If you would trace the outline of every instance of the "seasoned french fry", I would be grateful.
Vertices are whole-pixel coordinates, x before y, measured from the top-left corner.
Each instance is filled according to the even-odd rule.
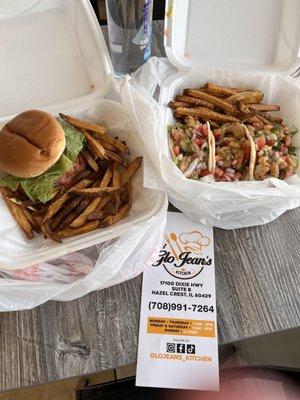
[[[253,104],[249,105],[249,107],[250,110],[255,110],[261,112],[269,112],[278,111],[280,110],[280,106],[279,105],[271,104]]]
[[[60,230],[59,230],[57,234],[61,239],[64,238],[72,237],[77,235],[87,233],[92,231],[101,227],[101,222],[100,220],[96,220],[94,221],[86,222],[81,226],[73,228],[71,227],[67,227]]]
[[[257,117],[264,125],[273,126],[273,122],[262,115],[257,115]]]
[[[261,121],[255,116],[255,117],[250,118],[246,121],[244,121],[248,123],[246,124],[250,124],[253,125],[262,129],[264,128],[264,123]]]
[[[175,100],[176,101],[171,101],[168,103],[168,107],[169,107],[173,109],[174,109],[181,106],[182,107],[192,107],[192,104],[189,104],[181,101]]]
[[[123,153],[129,154],[129,150],[127,146],[125,145],[120,141],[106,134],[95,132],[95,136],[100,140],[101,144],[104,142],[109,144],[113,146],[114,148],[115,149]]]
[[[94,150],[94,151],[100,159],[107,159],[106,151],[99,141],[95,139],[94,138],[93,136],[83,129],[80,131],[82,131],[85,137],[90,145]]]
[[[244,114],[250,114],[250,111],[248,107],[241,101],[237,101],[237,106],[240,111]]]
[[[132,177],[138,169],[140,166],[142,161],[142,157],[136,157],[121,174],[121,187],[125,185]]]
[[[91,155],[88,150],[83,150],[82,153],[85,159],[92,169],[97,172],[99,171],[99,167],[95,160]]]
[[[235,111],[233,106],[226,101],[223,100],[217,97],[194,89],[185,89],[184,94],[204,100],[212,104],[233,115]]]
[[[239,92],[227,98],[226,97],[226,102],[231,103],[229,104],[236,103],[241,100],[244,104],[253,104],[261,102],[263,98],[263,94],[260,90],[253,91],[247,90],[249,91]]]
[[[50,227],[48,221],[45,221],[47,222],[41,224],[41,230],[44,235],[45,238],[47,238],[47,237],[54,241],[58,243],[61,243],[62,241],[60,237],[50,229]]]
[[[219,113],[203,107],[196,107],[191,109],[182,107],[178,107],[176,110],[176,115],[183,116],[192,116],[201,118],[205,120],[205,121],[210,120],[218,121],[223,122],[236,122],[240,121],[236,118],[232,116]]]
[[[177,96],[178,103],[179,102],[183,102],[196,105],[202,106],[213,109],[214,108],[214,104],[202,99],[189,96],[185,95],[181,95],[183,96]]]
[[[98,133],[107,134],[108,130],[106,126],[99,124],[95,124],[80,120],[70,116],[64,115],[66,114],[59,113],[59,116],[68,123],[73,126],[80,129],[84,129],[92,131]]]
[[[249,121],[251,119],[256,119],[257,121],[256,114],[257,116],[257,112],[255,111],[251,111],[251,112],[247,114],[243,114],[243,115],[239,117],[239,121],[242,122]]]
[[[209,120],[205,121],[204,119],[204,122],[209,122],[211,128],[213,129],[217,129],[219,128],[219,124],[215,121]]]
[[[59,227],[64,219],[76,208],[81,201],[82,200],[81,197],[77,197],[73,199],[68,203],[67,203],[61,211],[57,214],[55,216],[54,220],[50,225],[52,231],[56,231]]]
[[[102,141],[95,136],[94,136],[98,141],[99,139],[103,147],[107,150],[109,150],[113,152],[118,152],[118,154],[120,153],[119,150],[118,150],[112,145],[106,142]]]
[[[91,221],[103,219],[112,214],[112,207],[108,207],[108,208],[100,210],[97,210],[89,215],[88,217],[88,221]]]
[[[115,162],[113,164],[113,169],[112,186],[115,188],[117,188],[121,186],[121,178],[119,169],[119,165]],[[120,193],[117,193],[113,195],[113,203],[114,205],[113,214],[115,214],[119,208],[121,199]]]
[[[95,161],[96,160],[98,159],[98,156],[92,147],[87,143],[87,146],[86,147],[88,151]]]
[[[267,115],[267,118],[274,124],[282,124],[283,120],[282,118],[278,117],[274,117],[270,115]]]
[[[91,201],[90,203],[83,211],[70,225],[72,227],[78,227],[82,225],[86,222],[88,215],[94,211],[98,208],[99,210],[99,206],[103,197],[99,196]],[[109,167],[106,172],[103,178],[99,187],[101,188],[106,187],[108,186],[111,180],[112,176],[112,169],[113,168]]]
[[[118,192],[120,192],[121,188],[119,187],[100,187],[96,188],[78,189],[72,191],[71,193],[76,195],[83,196],[87,196],[96,197],[100,195],[101,195],[102,197],[103,193],[107,193],[112,194]]]
[[[43,219],[43,223],[53,217],[57,212],[65,203],[69,198],[69,194],[68,193],[72,190],[79,188],[84,188],[93,183],[90,179],[85,179],[75,185],[56,199],[56,200],[52,201],[48,208],[46,213]]]
[[[114,161],[118,163],[118,164],[122,164],[123,163],[123,159],[120,155],[109,150],[106,150],[106,153],[109,158]]]
[[[29,240],[34,238],[34,234],[30,223],[23,212],[22,207],[19,205],[9,200],[10,199],[8,198],[13,196],[13,192],[9,189],[1,186],[0,190],[7,205],[11,213],[25,234],[27,238]]]
[[[25,216],[29,222],[32,228],[36,233],[40,233],[41,231],[39,224],[37,224],[37,223],[29,209],[23,206],[22,209],[23,212]]]
[[[60,230],[64,228],[64,227],[68,227],[79,215],[82,211],[78,211],[76,207],[74,210],[67,215],[68,216],[64,218],[59,225],[55,230],[56,233]]]
[[[131,207],[131,203],[127,203],[121,207],[116,214],[108,216],[104,220],[100,220],[100,226],[103,227],[108,227],[118,222],[125,217],[128,213]]]
[[[232,95],[236,93],[236,89],[232,88],[223,87],[213,83],[207,82],[204,86],[205,91],[209,93],[210,94],[221,97],[227,97]]]
[[[131,179],[126,183],[125,188],[125,195],[126,203],[130,204],[131,207],[132,203],[132,192]]]

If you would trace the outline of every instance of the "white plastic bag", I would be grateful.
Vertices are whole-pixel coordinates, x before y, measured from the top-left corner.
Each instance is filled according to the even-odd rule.
[[[192,219],[202,223],[226,229],[231,229],[264,224],[273,220],[286,211],[300,206],[300,182],[299,173],[286,181],[275,179],[268,179],[258,182],[215,182],[195,181],[187,179],[176,166],[171,159],[169,152],[167,134],[167,124],[175,123],[171,111],[167,107],[168,102],[184,88],[199,85],[209,81],[228,86],[241,86],[261,89],[265,94],[264,101],[282,105],[280,114],[289,125],[293,124],[300,129],[300,88],[295,84],[280,76],[257,73],[244,73],[215,70],[194,70],[185,75],[174,74],[174,69],[166,59],[152,58],[137,72],[132,80],[127,80],[122,95],[131,105],[131,112],[134,116],[134,121],[140,132],[155,165],[166,186],[171,203]],[[161,85],[160,106],[152,97],[157,85]],[[299,159],[300,131],[295,135],[294,144],[297,148],[297,154]],[[161,76],[165,77],[171,75],[162,82]]]
[[[143,168],[134,179],[133,184],[134,203],[127,219],[131,229],[119,237],[79,251],[67,254],[51,262],[38,263],[28,268],[17,270],[0,270],[0,311],[10,311],[33,308],[49,300],[57,300],[64,301],[76,299],[92,291],[102,289],[132,278],[138,275],[146,265],[153,263],[157,252],[161,244],[166,221],[167,197],[156,171],[139,137],[140,132],[134,128],[126,108],[126,102],[122,104],[107,100],[103,100],[95,105],[84,106],[76,111],[76,116],[83,118],[89,115],[89,119],[100,120],[108,125],[111,130],[125,136],[132,151],[132,156],[139,154],[143,155]],[[153,207],[153,198],[155,205],[155,212],[147,212],[147,218],[139,218],[143,209]],[[14,228],[12,226],[1,235],[10,235]],[[40,246],[49,246],[42,238],[37,238],[41,241]],[[5,240],[3,239],[1,245],[3,247]]]

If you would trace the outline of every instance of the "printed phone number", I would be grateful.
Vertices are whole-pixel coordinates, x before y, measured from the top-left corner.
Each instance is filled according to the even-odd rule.
[[[214,310],[214,306],[205,305],[201,305],[191,304],[192,305],[185,304],[181,304],[162,302],[158,302],[150,301],[148,305],[149,310],[153,310],[158,309],[156,310],[177,311],[188,311],[197,312],[212,313],[216,310]]]

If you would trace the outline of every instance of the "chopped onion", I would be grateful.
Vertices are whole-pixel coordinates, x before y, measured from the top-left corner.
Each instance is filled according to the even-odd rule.
[[[188,177],[193,173],[197,166],[199,161],[198,159],[194,159],[191,163],[187,169],[184,173],[185,176]]]
[[[235,172],[235,170],[231,168],[226,168],[226,172],[231,173],[229,174],[234,174]]]

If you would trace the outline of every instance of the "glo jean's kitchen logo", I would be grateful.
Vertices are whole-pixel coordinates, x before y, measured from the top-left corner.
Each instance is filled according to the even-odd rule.
[[[210,238],[201,234],[199,231],[193,231],[191,232],[185,232],[178,235],[173,232],[166,235],[166,241],[159,254],[159,258],[153,266],[156,267],[162,265],[170,275],[180,279],[190,279],[200,274],[206,265],[211,265],[212,259],[208,256],[203,256],[203,250],[210,245]]]

